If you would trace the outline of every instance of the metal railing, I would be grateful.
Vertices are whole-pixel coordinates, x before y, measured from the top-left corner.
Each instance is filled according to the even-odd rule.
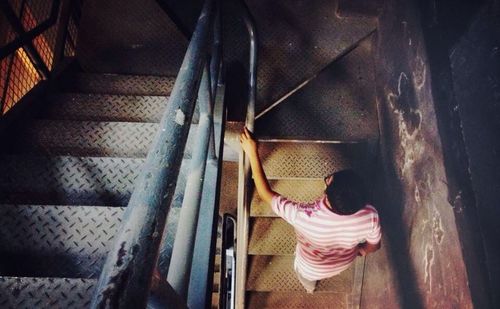
[[[0,117],[11,108],[26,94],[40,82],[51,78],[51,73],[65,54],[63,50],[74,48],[76,42],[77,28],[74,21],[75,15],[73,11],[74,5],[74,0],[33,1],[19,0],[0,1],[0,12],[5,18],[0,25],[0,44],[3,44],[0,50]],[[68,27],[71,23],[72,27],[72,33],[68,34]],[[73,45],[68,47],[67,39],[71,39]]]
[[[206,195],[214,195],[218,185],[212,186],[210,193],[202,190],[208,186],[204,181],[206,174],[214,171],[210,166],[221,164],[216,157],[213,118],[213,105],[221,68],[221,34],[219,6],[214,0],[206,0],[194,31],[158,131],[125,212],[122,226],[115,239],[114,245],[107,257],[92,302],[92,308],[144,308],[148,303],[153,276],[157,263],[164,228],[178,177],[196,100],[198,98],[200,118],[188,177],[169,270],[166,291],[173,291],[161,305],[163,307],[174,307],[174,300],[182,299],[189,306],[188,292],[192,280],[191,269],[192,265],[199,265],[200,261],[193,262],[199,240],[205,237],[208,243],[215,243],[212,238],[214,223],[207,219],[207,229],[200,229],[198,220],[201,200],[208,200],[215,205],[215,199]],[[208,269],[193,272],[196,277],[205,272],[205,282],[211,275]],[[213,216],[216,209],[212,207],[209,211]],[[198,293],[206,293],[205,288]],[[210,52],[212,57],[208,64]]]
[[[250,183],[250,166],[249,161],[243,151],[240,151],[239,157],[238,176],[238,194],[237,217],[237,236],[236,259],[235,308],[245,308],[245,291],[247,272],[246,273],[248,240],[250,211],[249,204],[248,188]],[[244,1],[241,1],[243,8],[243,19],[249,35],[250,46],[249,55],[248,92],[248,101],[245,125],[250,131],[254,132],[255,112],[256,99],[257,63],[257,36],[255,23],[249,9],[246,5]]]

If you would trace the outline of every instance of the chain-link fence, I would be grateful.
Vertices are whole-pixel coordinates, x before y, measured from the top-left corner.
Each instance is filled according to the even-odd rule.
[[[78,30],[78,24],[82,0],[9,0],[0,5],[0,44],[1,48],[0,65],[0,116],[5,114],[27,93],[40,81],[47,78],[57,62],[59,44],[63,49],[61,56],[74,56]]]

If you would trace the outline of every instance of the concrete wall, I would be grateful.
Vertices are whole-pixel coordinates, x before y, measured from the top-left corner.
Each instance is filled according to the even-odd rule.
[[[375,203],[381,214],[384,233],[382,250],[367,258],[362,297],[362,308],[472,308],[473,304],[468,285],[468,276],[462,253],[453,202],[449,201],[448,175],[446,170],[432,90],[429,63],[417,8],[409,1],[388,0],[385,4],[379,22],[376,72],[378,109],[381,134],[381,159],[379,195]]]

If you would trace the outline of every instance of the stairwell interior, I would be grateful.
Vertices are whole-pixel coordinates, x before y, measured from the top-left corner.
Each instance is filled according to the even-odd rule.
[[[297,201],[309,202],[324,194],[323,176],[351,167],[363,176],[382,219],[384,234],[382,250],[365,258],[358,257],[347,271],[319,283],[314,294],[306,294],[292,267],[296,242],[293,227],[277,217],[253,190],[251,183],[243,189],[238,187],[240,151],[236,137],[245,124],[249,43],[239,1],[221,1],[223,28],[223,76],[218,95],[228,110],[220,111],[219,134],[226,139],[214,138],[214,144],[223,143],[220,166],[204,174],[208,185],[221,190],[214,194],[220,218],[226,213],[238,218],[236,248],[235,308],[423,308],[468,307],[489,302],[473,289],[478,281],[470,282],[470,259],[462,256],[468,247],[458,231],[462,224],[448,204],[444,205],[442,158],[435,165],[418,165],[414,162],[432,162],[441,155],[424,156],[437,149],[427,145],[439,143],[433,106],[403,106],[406,99],[420,102],[423,91],[430,91],[422,58],[409,56],[410,73],[399,72],[400,60],[388,61],[390,18],[404,19],[402,36],[409,54],[422,37],[409,32],[418,23],[401,12],[413,12],[413,5],[399,7],[391,1],[246,1],[258,31],[258,59],[255,131],[264,168],[274,191]],[[183,5],[171,1],[107,1],[87,0],[78,2],[78,18],[73,21],[79,32],[71,54],[68,42],[64,58],[47,87],[12,108],[11,116],[2,118],[0,176],[0,308],[90,308],[104,264],[124,219],[123,215],[158,130],[203,3],[197,0]],[[191,124],[158,255],[158,277],[168,277],[172,253],[200,119],[197,106]],[[204,304],[186,301],[192,308],[230,308],[220,293],[226,285],[221,228],[202,210],[198,226],[205,224],[220,236],[208,247],[210,290],[202,291]],[[248,197],[247,216],[238,207],[238,191],[244,189]],[[405,192],[411,188],[411,202],[393,192]],[[247,229],[241,229],[241,217],[248,222]],[[456,284],[449,288],[446,282],[453,278]],[[447,265],[442,257],[451,256]],[[444,236],[449,242],[441,245]]]

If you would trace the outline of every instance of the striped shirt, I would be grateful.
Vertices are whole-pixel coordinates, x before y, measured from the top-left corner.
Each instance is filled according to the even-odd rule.
[[[368,205],[352,215],[341,215],[333,213],[326,204],[326,195],[311,203],[299,203],[291,201],[280,195],[275,195],[272,200],[272,208],[275,213],[293,226],[295,230],[297,238],[294,267],[303,277],[309,280],[319,280],[336,275],[347,269],[357,256],[357,245],[366,241],[371,244],[378,244],[381,238],[381,232],[378,214],[374,206]]]

